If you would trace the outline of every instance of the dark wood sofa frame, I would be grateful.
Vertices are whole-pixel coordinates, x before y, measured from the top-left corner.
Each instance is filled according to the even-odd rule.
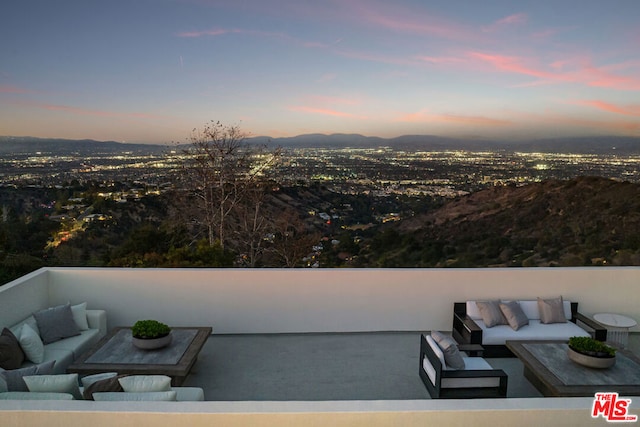
[[[426,339],[424,335],[421,335],[419,365],[419,375],[432,398],[497,398],[506,397],[507,391],[508,376],[505,372],[499,369],[485,370],[444,370],[439,358],[433,351]],[[448,378],[470,379],[495,378],[499,378],[499,385],[496,387],[481,387],[451,388],[442,387],[442,380]],[[435,385],[431,383],[428,375],[423,366],[423,357],[427,357],[431,364],[435,368],[436,374]],[[464,345],[459,345],[459,350],[464,351]],[[470,346],[477,352],[477,346]]]
[[[466,302],[455,302],[454,307],[452,335],[457,342],[463,344],[476,344],[484,346],[484,353],[485,357],[514,357],[513,353],[504,345],[488,345],[482,344],[482,330],[474,320],[467,316],[466,309]],[[570,321],[576,324],[579,321],[594,331],[586,331],[591,333],[592,337],[600,341],[606,341],[607,335],[607,330],[603,325],[592,319],[578,312],[578,302],[571,302],[571,317]]]

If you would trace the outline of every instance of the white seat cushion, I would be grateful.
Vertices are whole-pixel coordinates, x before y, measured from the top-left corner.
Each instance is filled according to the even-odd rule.
[[[481,357],[474,357],[462,356],[465,364],[465,370],[490,370],[494,369],[486,360]]]
[[[507,340],[567,340],[573,336],[590,336],[588,332],[572,322],[548,324],[543,324],[538,320],[530,320],[529,324],[515,331],[509,325],[498,325],[488,329],[481,320],[476,320],[476,322],[483,332],[482,345],[504,345]]]
[[[55,350],[66,350],[72,353],[75,359],[77,358],[91,348],[100,338],[98,329],[89,329],[80,332],[80,334],[75,336],[66,338],[46,345],[44,349]]]

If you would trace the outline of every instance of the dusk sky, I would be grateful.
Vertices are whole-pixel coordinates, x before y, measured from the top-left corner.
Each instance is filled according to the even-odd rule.
[[[547,1],[305,0],[58,0],[5,0],[0,3],[0,135],[29,136],[162,143],[185,141],[193,128],[201,128],[211,120],[239,126],[252,136],[292,136],[308,133],[351,133],[387,137],[414,134],[511,139],[566,136],[613,135],[640,136],[640,0],[569,0]]]

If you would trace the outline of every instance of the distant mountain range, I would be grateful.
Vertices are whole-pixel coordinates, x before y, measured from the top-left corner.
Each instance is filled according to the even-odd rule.
[[[38,153],[56,155],[68,155],[72,154],[79,155],[116,154],[125,152],[146,153],[161,153],[170,148],[164,145],[119,143],[114,141],[97,141],[88,139],[78,140],[48,138],[0,136],[0,155],[12,154],[21,155],[25,155]]]
[[[603,153],[640,154],[640,137],[628,137],[608,136],[559,138],[539,139],[515,142],[501,141],[451,138],[431,135],[407,135],[391,138],[369,137],[357,134],[308,134],[286,138],[276,138],[260,137],[252,138],[251,141],[278,146],[296,148],[310,147],[343,148],[362,148],[387,146],[392,148],[414,150],[420,149],[425,150],[488,150],[492,151],[501,150],[535,152],[592,153]]]
[[[293,137],[273,138],[263,136],[248,138],[246,142],[288,148],[364,148],[387,147],[408,150],[485,150],[490,151],[505,150],[510,151],[608,154],[617,153],[626,155],[633,154],[640,154],[640,137],[601,136],[539,139],[515,142],[451,138],[429,135],[406,135],[394,138],[369,137],[357,134],[307,134]],[[126,152],[147,153],[162,153],[174,147],[172,145],[120,143],[112,141],[78,140],[26,137],[0,136],[0,155],[15,154],[49,153],[54,155],[77,154],[109,154]]]

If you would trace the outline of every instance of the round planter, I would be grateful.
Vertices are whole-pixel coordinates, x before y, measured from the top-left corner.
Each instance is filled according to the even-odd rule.
[[[568,348],[568,355],[569,359],[581,365],[592,368],[601,369],[605,369],[610,367],[614,365],[616,361],[615,356],[593,356],[581,353],[572,349],[573,348]]]
[[[132,342],[134,346],[140,349],[145,350],[152,350],[159,349],[165,347],[171,343],[172,339],[172,335],[170,332],[168,335],[161,337],[149,339],[144,339],[140,338],[132,337]]]

